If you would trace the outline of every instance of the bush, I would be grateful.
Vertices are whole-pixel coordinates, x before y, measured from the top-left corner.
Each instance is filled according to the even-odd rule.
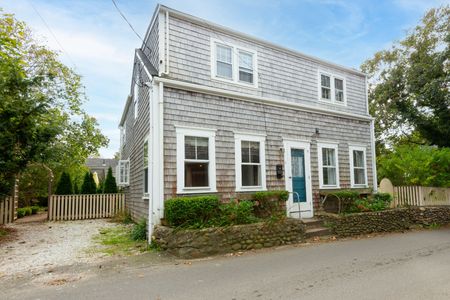
[[[112,169],[113,168],[109,167],[108,171],[104,184],[104,193],[117,193],[118,191],[117,185],[116,184],[116,180],[112,174]]]
[[[64,172],[62,172],[61,176],[58,182],[56,190],[56,195],[68,195],[73,194],[73,188],[70,176],[68,173]]]
[[[140,220],[138,223],[133,225],[133,227],[131,231],[131,239],[135,241],[147,240],[147,221],[144,219]]]
[[[252,199],[255,203],[254,211],[256,216],[263,218],[266,218],[274,216],[285,215],[286,204],[285,203],[289,197],[289,192],[282,190],[274,190],[276,191],[271,191],[257,192],[253,194]]]
[[[373,195],[373,199],[377,201],[382,201],[388,203],[389,203],[393,200],[392,196],[388,193],[376,193]]]
[[[97,191],[97,187],[93,177],[93,174],[90,172],[86,172],[82,185],[81,190],[81,194],[95,194]]]
[[[24,208],[18,208],[17,211],[17,217],[20,218],[24,217],[26,214],[26,209]]]
[[[219,202],[218,197],[209,195],[210,196],[183,197],[175,198],[165,201],[165,218],[168,224],[174,227],[188,227],[199,228],[203,227],[214,218],[218,216],[219,208]]]
[[[212,223],[217,226],[225,226],[239,224],[246,224],[253,223],[258,221],[253,212],[254,205],[252,201],[245,200],[238,202],[233,202],[221,204],[219,207],[220,212],[220,216],[211,220],[211,224]]]
[[[40,208],[39,206],[32,206],[30,207],[31,209],[31,213],[33,214],[37,214]]]

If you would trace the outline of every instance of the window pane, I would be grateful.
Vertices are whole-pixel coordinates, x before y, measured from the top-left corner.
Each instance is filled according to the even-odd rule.
[[[217,61],[217,76],[228,78],[232,78],[232,65],[230,64],[225,63]]]
[[[239,67],[245,68],[246,69],[253,70],[253,55],[249,53],[241,52],[239,52]]]
[[[321,87],[323,88],[321,88],[322,93],[321,95],[322,99],[331,99],[330,94],[330,89],[326,88]]]
[[[340,91],[336,90],[335,93],[335,97],[336,101],[343,102],[344,100],[344,95],[343,91]]]
[[[365,179],[365,170],[363,169],[354,169],[354,178],[355,184],[366,184]]]
[[[259,186],[261,185],[260,176],[260,165],[242,165],[242,186]]]
[[[148,147],[148,142],[147,140],[144,144],[144,151],[143,149],[144,153],[143,152],[144,160],[144,167],[148,165],[148,157],[149,159],[148,150],[149,150]]]
[[[250,72],[245,71],[240,69],[239,74],[239,80],[244,82],[253,83],[253,74]]]
[[[325,75],[321,75],[321,85],[322,87],[326,87],[330,88],[330,77]]]
[[[250,142],[246,141],[241,141],[241,152],[242,162],[245,163],[249,163],[250,161]]]
[[[148,193],[148,168],[145,168],[144,171],[144,193]]]
[[[324,167],[323,170],[323,184],[326,185],[336,185],[336,168],[332,167]]]
[[[187,136],[185,136],[185,158],[188,159],[196,159],[195,142],[195,137]]]
[[[335,149],[333,148],[322,148],[322,162],[323,166],[336,166],[335,153]]]
[[[223,46],[221,45],[217,45],[217,61],[218,61],[230,64],[232,63],[232,58],[231,51],[232,51],[230,47]]]
[[[359,150],[354,150],[353,153],[353,166],[355,167],[359,167],[364,168],[364,152]]]
[[[260,159],[259,142],[250,142],[250,146],[251,160],[252,163],[260,163]]]
[[[208,163],[194,163],[189,162],[185,163],[185,186],[188,187],[207,187],[209,186],[208,179]]]
[[[209,159],[208,152],[208,138],[204,137],[198,137],[196,138],[197,144],[197,159],[207,160]]]
[[[336,79],[335,77],[335,89],[342,90],[343,90],[343,80],[340,79]]]

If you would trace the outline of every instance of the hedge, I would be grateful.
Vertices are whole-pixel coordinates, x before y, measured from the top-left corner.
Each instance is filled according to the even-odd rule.
[[[177,227],[201,227],[210,220],[218,215],[219,207],[219,200],[217,196],[207,195],[208,196],[181,197],[170,199],[165,202],[165,219],[170,226]]]

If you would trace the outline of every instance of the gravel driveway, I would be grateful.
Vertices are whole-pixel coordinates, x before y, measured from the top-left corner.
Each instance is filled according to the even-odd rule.
[[[98,260],[105,255],[99,252],[87,250],[95,245],[91,238],[98,233],[100,228],[116,226],[106,220],[83,220],[81,221],[52,222],[14,223],[8,226],[14,228],[17,232],[17,238],[12,241],[6,242],[0,245],[0,278],[7,276],[20,276],[25,273],[29,275],[37,275],[45,270],[47,272],[53,268],[72,265],[76,263],[90,263]]]

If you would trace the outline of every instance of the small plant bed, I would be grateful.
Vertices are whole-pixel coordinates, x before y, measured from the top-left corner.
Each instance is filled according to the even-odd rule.
[[[127,256],[144,252],[148,250],[148,244],[145,238],[134,240],[132,234],[136,224],[117,224],[117,226],[110,228],[104,228],[100,229],[100,233],[94,237],[94,241],[101,245],[94,250],[113,256],[117,255],[122,256]]]
[[[220,227],[255,223],[266,221],[275,221],[285,218],[285,203],[289,194],[285,191],[270,191],[268,192],[259,192],[252,195],[248,199],[236,200],[232,200],[226,203],[221,203],[218,197],[214,195],[190,197],[182,197],[170,199],[165,202],[165,220],[168,226],[181,229],[199,229],[213,227]]]
[[[359,192],[352,190],[344,190],[342,191],[335,192],[327,195],[327,201],[330,202],[334,201],[335,203],[334,207],[337,207],[337,213],[346,214],[352,213],[371,212],[381,211],[385,210],[390,209],[390,204],[393,199],[391,195],[387,193],[377,193],[365,196],[360,195]]]
[[[18,218],[22,218],[26,216],[34,215],[43,210],[45,209],[38,206],[27,206],[29,207],[18,208],[17,211],[17,216]]]

